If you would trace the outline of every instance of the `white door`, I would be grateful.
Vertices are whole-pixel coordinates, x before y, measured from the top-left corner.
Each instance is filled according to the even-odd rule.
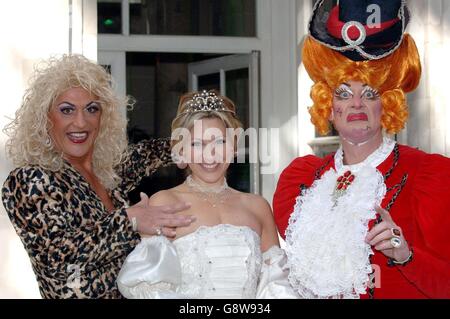
[[[242,183],[246,183],[246,174],[249,184],[249,192],[260,194],[260,180],[258,156],[258,151],[259,147],[258,142],[259,116],[259,52],[254,51],[249,54],[242,54],[230,55],[189,64],[188,69],[188,78],[189,90],[196,91],[214,89],[219,90],[221,94],[228,97],[235,102],[237,109],[237,113],[244,126],[244,130],[250,128],[256,132],[256,143],[250,148],[247,142],[245,148],[247,165],[249,159],[256,159],[243,170],[230,167],[231,171],[241,175],[242,176],[234,176],[235,179],[240,179]]]
[[[115,90],[120,94],[124,96],[127,92],[126,87],[126,52],[122,51],[98,51],[98,63],[108,69],[113,78]]]

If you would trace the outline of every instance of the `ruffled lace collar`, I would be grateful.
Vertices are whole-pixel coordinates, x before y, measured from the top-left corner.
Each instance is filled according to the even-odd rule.
[[[343,165],[342,147],[335,155],[335,169],[330,169],[308,189],[302,192],[298,197],[286,231],[286,251],[290,270],[289,281],[296,291],[304,298],[356,298],[365,293],[372,270],[369,257],[373,252],[370,246],[365,241],[368,229],[368,222],[376,217],[375,206],[380,204],[386,193],[386,186],[382,175],[377,168],[391,153],[395,145],[393,140],[384,137],[382,145],[362,162],[355,165]],[[349,169],[356,177],[343,195],[337,198],[334,194],[338,177]]]
[[[383,137],[383,141],[379,147],[363,161],[359,163],[351,165],[345,165],[343,162],[343,150],[341,145],[337,151],[334,157],[335,163],[335,168],[338,174],[347,171],[357,172],[364,166],[369,165],[374,168],[378,167],[379,165],[387,159],[393,150],[395,146],[396,142],[388,137]]]

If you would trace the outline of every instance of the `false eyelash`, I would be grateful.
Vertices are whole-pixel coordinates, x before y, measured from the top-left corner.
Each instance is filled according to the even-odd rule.
[[[378,91],[377,90],[370,87],[366,87],[366,88],[363,93],[364,95],[367,92],[369,92],[373,94],[373,96],[377,98],[381,96],[380,95]]]
[[[346,89],[344,88],[339,87],[341,88],[337,88],[335,91],[335,95],[337,96],[344,92],[346,92],[350,94],[353,94]]]

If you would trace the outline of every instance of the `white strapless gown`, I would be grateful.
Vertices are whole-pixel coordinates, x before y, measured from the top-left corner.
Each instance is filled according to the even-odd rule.
[[[288,270],[286,266],[286,257],[284,251],[275,245],[262,255],[259,235],[247,226],[237,226],[226,224],[211,226],[202,226],[192,233],[171,242],[163,236],[155,236],[143,239],[130,254],[124,263],[118,277],[117,282],[120,292],[127,298],[218,298],[222,299],[253,298],[298,298],[297,294],[291,287],[288,281]]]

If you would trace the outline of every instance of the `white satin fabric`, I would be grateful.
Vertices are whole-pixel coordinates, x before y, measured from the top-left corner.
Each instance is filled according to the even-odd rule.
[[[127,298],[135,299],[148,298],[216,298],[225,299],[256,298],[298,298],[298,294],[292,289],[288,281],[288,273],[285,252],[275,245],[262,255],[260,247],[260,236],[249,227],[221,224],[214,226],[201,226],[194,232],[171,242],[163,236],[145,237],[128,256],[123,265],[118,277],[117,282],[120,292]]]

